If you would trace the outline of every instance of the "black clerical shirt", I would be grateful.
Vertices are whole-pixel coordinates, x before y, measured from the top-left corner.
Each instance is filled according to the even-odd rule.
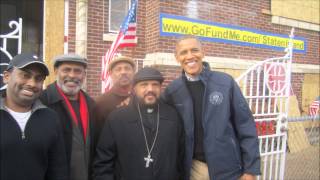
[[[142,119],[144,125],[144,129],[145,129],[149,148],[151,148],[153,142],[156,134],[157,125],[158,111],[157,106],[153,107],[147,107],[142,105],[141,107],[141,111]],[[148,110],[149,108],[149,112]]]

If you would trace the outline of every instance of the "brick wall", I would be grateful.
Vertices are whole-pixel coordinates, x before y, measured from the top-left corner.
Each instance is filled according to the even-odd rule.
[[[265,0],[257,1],[251,0],[247,1],[235,0],[231,1],[225,0],[213,1],[205,0],[193,1],[197,3],[197,8],[194,4],[188,7],[190,1],[184,0],[139,0],[138,11],[138,45],[133,48],[127,48],[119,51],[121,54],[144,59],[146,54],[158,52],[173,53],[175,45],[175,37],[166,37],[160,36],[159,23],[159,12],[165,13],[193,18],[194,14],[198,14],[197,19],[226,24],[256,29],[263,31],[280,34],[290,34],[291,27],[273,24],[271,22],[271,15],[263,14],[261,10],[270,10],[270,0]],[[109,47],[112,42],[103,41],[103,34],[107,32],[108,4],[108,0],[90,0],[88,3],[88,46],[87,55],[89,62],[87,80],[87,91],[94,97],[100,95],[100,87],[101,57]],[[283,56],[283,52],[269,49],[249,47],[222,43],[204,42],[204,48],[208,56],[223,57],[239,59],[262,60],[272,57]],[[297,29],[294,34],[305,38],[308,44],[307,50],[306,54],[300,53],[294,53],[294,63],[319,64],[319,32]],[[75,0],[70,0],[69,29],[69,51],[74,51],[75,47]],[[164,74],[166,78],[165,85],[180,74],[180,68],[169,66],[157,66]],[[294,74],[292,80],[295,84],[293,89],[300,99],[301,97],[301,81],[302,75]]]
[[[108,16],[108,0],[90,0],[88,6],[88,43],[87,56],[89,63],[87,73],[87,89],[88,93],[94,97],[100,95],[101,87],[100,77],[101,71],[101,59],[104,54],[111,44],[111,42],[103,41],[103,34],[108,34],[108,26],[107,22]],[[125,48],[118,51],[123,55],[131,56],[135,58],[144,58],[145,46],[145,18],[145,1],[139,1],[138,12],[138,23],[139,23],[137,32],[138,36],[138,45],[133,48]]]
[[[163,87],[165,87],[173,80],[177,78],[181,75],[181,68],[177,66],[158,65],[155,65],[151,66],[159,70],[163,75],[165,79],[163,83]]]
[[[105,21],[107,17],[106,15],[108,12],[108,8],[103,8],[108,5],[108,1],[102,0],[89,0],[88,3],[88,21],[87,52],[87,57],[89,61],[87,72],[87,90],[90,95],[95,96],[99,95],[100,90],[99,85],[100,85],[100,81],[101,62],[101,58],[105,50],[110,43],[102,42],[103,34],[106,30],[106,26]]]
[[[69,29],[68,40],[68,44],[69,52],[75,52],[75,43],[76,21],[76,0],[69,0]]]
[[[268,32],[280,34],[290,34],[291,27],[273,24],[271,22],[271,15],[262,14],[262,9],[270,10],[270,1],[266,0],[260,1],[239,1],[241,0],[229,1],[224,0],[218,1],[198,1],[198,19],[213,22],[256,29]],[[269,49],[259,48],[221,43],[205,42],[206,54],[212,56],[235,58],[243,59],[262,60],[267,58],[279,56],[283,55],[283,52]],[[295,36],[300,36],[306,38],[308,45],[306,54],[296,53],[294,59],[296,63],[300,63],[319,64],[319,32],[296,29],[295,32]],[[176,1],[161,1],[160,5],[161,12],[188,17],[187,4],[190,1],[183,1],[180,0]],[[165,52],[173,52],[174,43],[173,38],[162,37],[159,39],[168,45],[166,46],[161,46],[164,43],[160,43],[160,49]]]
[[[164,43],[159,40],[159,21],[160,3],[159,1],[155,0],[148,1],[146,0],[146,5],[144,10],[145,12],[145,17],[147,17],[145,21],[146,23],[146,28],[142,29],[145,31],[146,49],[146,53],[161,52],[161,50],[160,48],[162,43]]]

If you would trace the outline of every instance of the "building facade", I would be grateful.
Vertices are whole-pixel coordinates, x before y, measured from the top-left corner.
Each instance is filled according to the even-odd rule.
[[[298,108],[301,113],[307,113],[309,104],[319,95],[319,56],[320,52],[319,41],[320,36],[319,17],[319,0],[304,1],[262,0],[258,1],[250,0],[243,1],[237,0],[228,1],[224,0],[211,1],[207,0],[139,0],[137,12],[137,32],[138,42],[136,46],[120,49],[119,53],[132,57],[145,65],[157,66],[166,76],[165,85],[180,75],[181,70],[174,58],[175,43],[179,35],[186,34],[193,34],[202,38],[206,55],[205,61],[209,62],[212,69],[229,73],[235,78],[251,66],[268,58],[283,56],[285,47],[292,27],[295,27],[294,34],[296,38],[293,60],[292,88],[298,102]],[[45,0],[40,2],[43,14],[43,52],[43,56],[52,71],[52,60],[55,55],[68,52],[75,52],[88,58],[89,63],[87,74],[86,90],[94,97],[101,95],[101,83],[100,78],[102,57],[109,47],[116,36],[117,27],[121,22],[132,0]],[[47,84],[55,79],[52,74],[48,79]]]
[[[153,64],[162,70],[166,78],[166,83],[179,76],[181,70],[177,65],[173,56],[177,35],[185,33],[194,34],[204,38],[203,42],[206,54],[206,59],[213,69],[226,72],[236,77],[254,64],[267,58],[284,56],[283,49],[272,48],[255,45],[256,37],[248,38],[239,43],[235,43],[223,37],[219,38],[217,34],[213,35],[214,28],[208,32],[200,32],[203,25],[219,27],[224,27],[228,30],[241,30],[245,32],[242,37],[247,33],[270,34],[276,36],[288,36],[293,26],[295,30],[295,37],[303,39],[303,50],[294,52],[293,59],[292,89],[299,103],[299,111],[306,113],[309,105],[319,94],[319,13],[319,1],[276,1],[272,0],[254,1],[209,1],[203,0],[199,1],[189,0],[168,1],[158,0],[139,0],[137,15],[137,29],[138,43],[136,47],[121,49],[119,53],[143,60],[145,64]],[[111,44],[116,34],[109,31],[110,20],[109,16],[112,9],[112,0],[92,0],[87,2],[87,47],[86,51],[89,62],[87,89],[91,95],[96,96],[100,94],[101,83],[99,78],[101,70],[101,57]],[[72,20],[76,14],[77,1],[70,0],[69,22],[70,26],[69,37],[70,51],[76,51],[75,31]],[[168,28],[181,28],[181,26],[171,27],[170,20],[177,23],[172,25],[181,25],[186,28],[195,27],[187,32],[176,31]],[[272,37],[268,40],[263,36],[265,44],[272,43]],[[217,39],[210,39],[209,36],[215,36]],[[170,24],[165,24],[166,20]],[[174,21],[178,19],[183,21]]]

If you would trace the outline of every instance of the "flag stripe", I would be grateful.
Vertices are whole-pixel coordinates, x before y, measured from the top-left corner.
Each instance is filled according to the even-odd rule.
[[[136,39],[136,36],[132,35],[127,35],[123,38],[126,39]]]
[[[317,115],[319,111],[319,107],[320,101],[318,100],[314,100],[311,104],[309,108],[309,115],[312,116],[316,116]]]
[[[125,37],[125,38],[133,36],[134,37],[136,37],[136,31],[127,31],[127,33]]]
[[[133,44],[131,43],[136,44],[136,39],[125,39],[127,40],[123,40],[123,43],[119,44],[123,46],[125,44]]]
[[[112,86],[112,84],[110,76],[108,70],[108,65],[115,55],[118,49],[118,48],[131,47],[135,46],[137,44],[136,29],[137,26],[136,21],[136,13],[138,0],[133,0],[130,8],[127,15],[122,24],[119,31],[116,39],[112,44],[109,49],[105,54],[105,55],[102,59],[102,70],[101,74],[102,86],[102,90],[101,88],[102,93],[109,90]]]

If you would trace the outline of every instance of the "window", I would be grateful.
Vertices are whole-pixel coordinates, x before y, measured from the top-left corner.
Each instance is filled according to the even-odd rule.
[[[130,0],[109,0],[109,19],[108,28],[109,32],[118,32],[121,24],[127,14],[130,4]]]

